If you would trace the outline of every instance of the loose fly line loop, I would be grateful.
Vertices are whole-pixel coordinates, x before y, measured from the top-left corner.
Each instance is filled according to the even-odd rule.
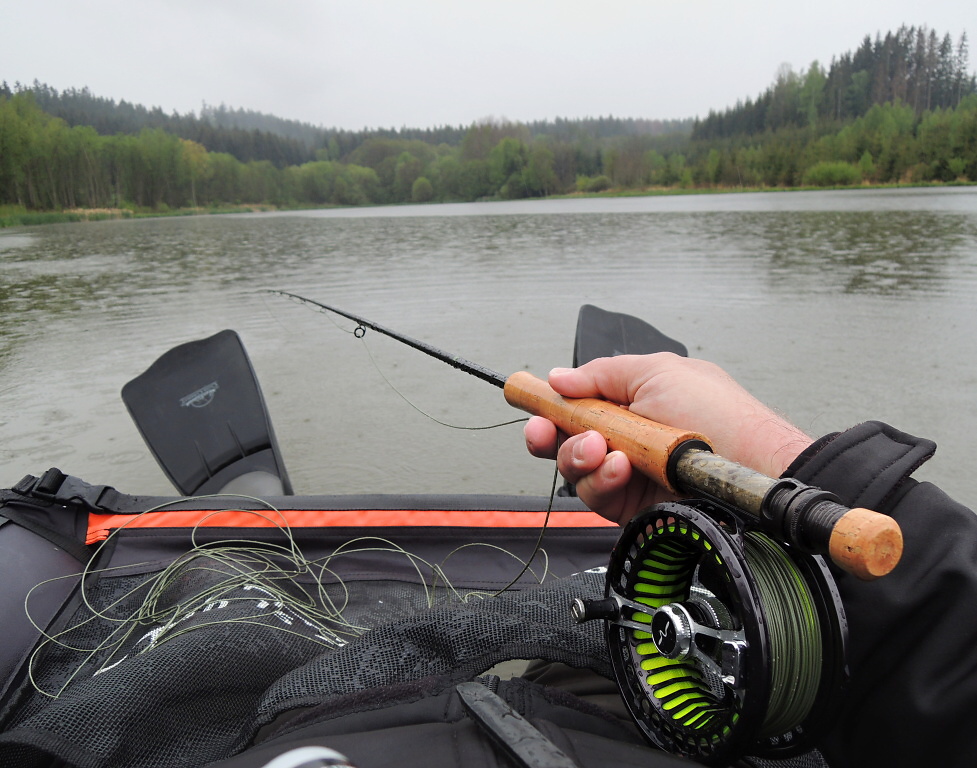
[[[452,424],[439,419],[421,408],[400,391],[383,371],[369,347],[364,341],[363,346],[376,371],[391,390],[399,396],[406,404],[426,418],[439,425],[447,428],[464,431],[481,431],[495,429],[528,421],[528,417],[524,417],[487,425],[469,426]],[[365,329],[360,325],[357,330],[362,329],[365,336]],[[362,335],[356,338],[363,339]]]
[[[391,390],[395,392],[406,404],[428,419],[447,428],[466,431],[480,431],[504,427],[528,421],[527,416],[489,425],[471,426],[456,425],[441,420],[420,408],[393,384],[383,371],[369,347],[364,341],[364,347],[370,360],[377,372]],[[557,487],[558,472],[554,471],[554,475],[545,518],[535,547],[525,566],[512,581],[495,594],[500,594],[513,586],[527,571],[541,549],[542,540],[548,525]],[[334,318],[334,311],[320,303],[297,295],[281,291],[271,291],[328,316],[330,320],[337,328],[341,328]],[[357,324],[352,333],[357,339],[364,340],[368,325],[382,334],[387,334],[384,328],[356,319]]]
[[[290,300],[328,317],[331,323],[338,329],[346,333],[350,333],[357,339],[363,341],[364,348],[372,364],[387,386],[413,409],[431,421],[447,428],[465,431],[480,431],[494,429],[526,422],[529,418],[518,418],[494,424],[470,426],[453,424],[439,419],[417,405],[396,386],[383,371],[370,348],[365,341],[368,324],[362,321],[354,320],[357,324],[351,331],[343,327],[336,321],[334,312],[330,309],[313,300],[284,291],[270,290],[269,292],[284,296]],[[383,336],[383,330],[379,331]]]
[[[306,558],[281,512],[260,498],[234,496],[230,498],[245,499],[257,508],[215,510],[203,516],[190,531],[188,549],[162,568],[150,563],[100,568],[87,565],[81,573],[47,580],[33,587],[24,598],[24,611],[43,639],[30,656],[27,668],[30,682],[39,693],[55,699],[81,674],[98,675],[125,661],[131,655],[149,652],[184,634],[209,627],[244,624],[295,637],[334,650],[373,627],[346,619],[352,596],[338,566],[341,559],[365,553],[379,553],[404,559],[416,573],[423,607],[429,608],[451,601],[463,602],[490,597],[505,591],[458,590],[444,569],[449,559],[466,547],[483,547],[524,564],[507,589],[528,573],[541,584],[548,576],[548,560],[538,540],[528,561],[500,546],[475,541],[452,550],[439,563],[428,561],[388,539],[370,536],[349,539],[324,557]],[[33,619],[31,611],[32,594],[47,584],[65,579],[78,580],[78,596],[84,609],[69,626],[53,634]],[[244,539],[199,540],[209,518],[231,511],[248,512],[274,524],[283,536],[283,542]],[[70,674],[53,689],[37,676],[44,653],[53,647],[79,655]],[[147,577],[99,602],[97,586],[103,577],[123,577],[146,570]],[[174,500],[144,511],[109,533],[100,550],[139,518],[179,503],[229,498],[219,494]],[[190,594],[170,593],[196,578],[203,584]],[[540,552],[543,556],[542,571],[530,566]],[[391,604],[391,617],[403,616],[403,609]]]

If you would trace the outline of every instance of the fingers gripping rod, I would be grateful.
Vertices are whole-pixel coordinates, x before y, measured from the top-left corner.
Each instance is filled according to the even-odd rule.
[[[517,372],[508,377],[334,307],[284,291],[272,291],[340,315],[397,340],[503,389],[506,401],[516,408],[548,419],[569,435],[595,430],[602,434],[611,449],[623,451],[636,469],[672,492],[715,499],[732,505],[754,517],[767,534],[809,553],[827,555],[837,566],[865,581],[888,574],[900,560],[903,546],[901,530],[892,518],[864,508],[847,509],[834,495],[791,479],[774,479],[713,453],[707,439],[700,434],[674,428],[639,416],[613,403],[593,398],[563,398],[544,381],[526,372]]]

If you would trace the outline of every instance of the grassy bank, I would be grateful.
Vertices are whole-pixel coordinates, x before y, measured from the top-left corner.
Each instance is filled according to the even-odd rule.
[[[875,190],[967,186],[977,186],[975,183],[963,180],[948,182],[908,182],[875,184],[865,183],[854,185],[849,184],[787,187],[779,186],[722,186],[700,187],[646,187],[640,188],[616,187],[596,192],[574,192],[561,195],[552,195],[550,199],[664,196],[776,192],[821,191],[836,190]]]
[[[74,209],[59,211],[30,211],[20,206],[0,206],[0,229],[9,227],[121,219],[262,212],[281,210],[306,210],[322,208],[334,208],[338,206],[314,206],[304,205],[283,207],[266,204],[239,204],[207,207],[169,209],[165,207],[161,209]],[[550,196],[542,199],[562,199],[701,195],[745,193],[841,190],[866,190],[971,186],[976,186],[972,182],[958,181],[824,186],[773,187],[714,186],[710,187],[648,187],[640,188],[614,187],[596,192],[576,192]],[[499,198],[482,198],[488,202]]]
[[[21,206],[0,206],[0,229],[10,227],[120,219],[219,214],[267,211],[276,210],[275,206],[259,204],[249,205],[226,205],[203,208],[155,209],[124,208],[78,209],[69,209],[57,211],[39,211],[29,210]]]
[[[29,211],[21,206],[0,206],[0,228],[19,226],[29,226],[45,224],[123,218],[130,215],[128,211],[106,209],[88,210],[44,211]]]

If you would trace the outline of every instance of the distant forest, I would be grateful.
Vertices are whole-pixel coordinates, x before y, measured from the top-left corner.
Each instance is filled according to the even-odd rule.
[[[977,182],[977,78],[970,72],[967,35],[956,40],[924,27],[903,27],[884,36],[866,37],[858,49],[833,58],[827,69],[816,62],[798,73],[785,64],[765,92],[700,120],[662,121],[607,117],[519,123],[488,121],[456,127],[344,130],[318,127],[247,110],[204,105],[199,114],[181,115],[99,96],[84,88],[59,91],[43,83],[0,85],[0,205],[33,210],[100,208],[139,210],[253,204],[287,207],[520,198],[629,189],[830,186],[870,183]]]

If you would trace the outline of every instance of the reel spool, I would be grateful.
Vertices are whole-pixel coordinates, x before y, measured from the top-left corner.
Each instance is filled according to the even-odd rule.
[[[746,754],[776,759],[807,751],[829,723],[847,679],[846,652],[847,624],[836,586],[822,558],[804,554],[748,526],[733,509],[703,499],[654,505],[629,523],[615,547],[609,564],[603,601],[575,601],[574,614],[579,621],[603,617],[607,643],[617,682],[629,711],[646,738],[661,749],[709,764],[727,764]]]

